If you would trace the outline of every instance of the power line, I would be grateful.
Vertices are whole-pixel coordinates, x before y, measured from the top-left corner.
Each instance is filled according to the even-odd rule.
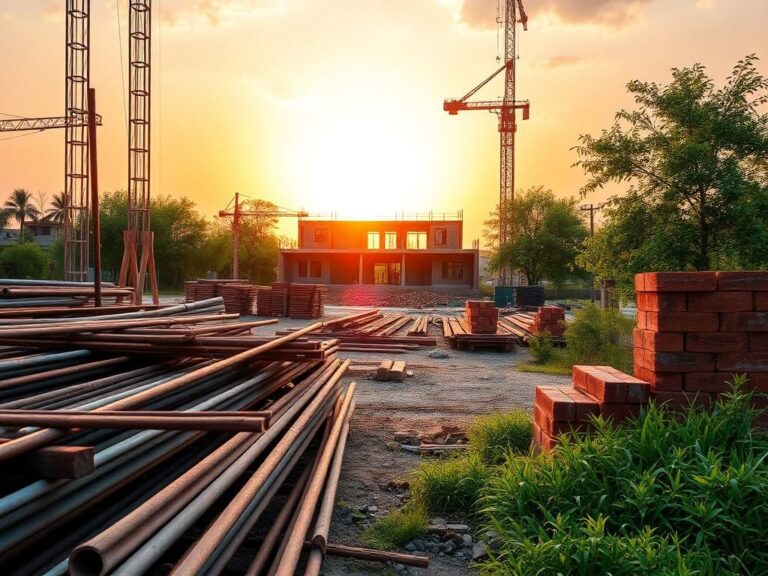
[[[33,132],[28,132],[21,134],[13,136],[2,138],[0,138],[0,141],[6,141],[33,135],[43,131],[44,130],[40,129]]]

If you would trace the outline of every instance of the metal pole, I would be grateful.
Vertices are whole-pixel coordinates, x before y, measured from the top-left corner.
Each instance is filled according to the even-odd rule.
[[[96,97],[94,88],[89,88],[88,93],[88,140],[90,171],[91,203],[94,252],[94,274],[95,306],[102,307],[101,279],[100,221],[99,212],[97,153],[96,128]]]
[[[235,279],[239,278],[239,246],[240,224],[240,216],[239,193],[235,193],[235,201],[233,225],[233,257],[232,278]]]

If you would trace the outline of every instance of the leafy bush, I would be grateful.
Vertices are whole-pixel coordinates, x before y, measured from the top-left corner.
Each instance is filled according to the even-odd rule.
[[[479,454],[473,452],[459,456],[435,460],[425,460],[415,471],[412,484],[412,495],[414,503],[433,514],[453,514],[464,516],[474,512],[479,501],[481,491],[487,482],[490,472]]]
[[[494,530],[499,536],[499,552],[482,567],[482,574],[522,576],[544,574],[583,575],[590,574],[768,574],[768,548],[764,545],[768,528],[768,441],[750,431],[754,412],[749,407],[749,397],[736,392],[719,401],[711,412],[690,410],[682,414],[670,414],[653,404],[633,423],[619,427],[599,419],[591,436],[567,435],[551,455],[511,457],[491,475],[482,500],[484,531]]]
[[[515,410],[508,413],[492,414],[480,417],[475,420],[468,430],[469,447],[472,452],[478,454],[485,463],[493,465],[503,463],[509,451],[519,454],[528,453],[533,432],[533,424],[529,413],[521,410]]]
[[[45,279],[48,273],[49,259],[49,254],[36,244],[27,242],[10,246],[2,250],[0,254],[0,267],[9,277],[16,278]]]
[[[378,549],[390,549],[400,546],[418,537],[424,533],[428,524],[428,518],[426,512],[420,507],[411,505],[395,511],[376,519],[375,523],[363,533],[363,539],[368,545]]]
[[[528,344],[530,353],[536,363],[543,364],[551,360],[554,354],[554,347],[552,343],[551,334],[547,331],[535,333],[530,337]]]
[[[574,321],[568,325],[565,334],[567,352],[574,363],[597,364],[609,364],[620,370],[631,371],[632,363],[632,331],[634,324],[633,320],[623,315],[619,309],[615,308],[600,309],[597,305],[590,303],[574,314]]]

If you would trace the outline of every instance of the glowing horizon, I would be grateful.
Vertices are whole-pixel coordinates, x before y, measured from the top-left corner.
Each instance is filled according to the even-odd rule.
[[[237,191],[295,210],[354,214],[464,210],[465,244],[481,236],[482,224],[498,198],[498,135],[495,116],[476,113],[450,117],[442,109],[442,100],[463,94],[496,68],[495,0],[370,0],[222,0],[218,2],[167,0],[157,4],[154,36],[153,195],[190,196],[202,214],[213,217]],[[521,33],[518,96],[531,101],[531,119],[519,124],[517,143],[517,186],[542,184],[562,196],[575,195],[584,180],[572,149],[580,133],[594,133],[611,125],[615,111],[632,105],[623,87],[631,79],[668,82],[671,67],[703,62],[717,82],[721,82],[735,62],[748,53],[768,54],[764,25],[768,18],[768,4],[762,0],[742,0],[737,11],[724,0],[592,0],[576,3],[561,0],[528,0],[529,31]],[[63,3],[50,0],[23,2],[0,0],[0,52],[6,89],[0,92],[0,113],[34,116],[59,115],[63,107]],[[120,3],[120,31],[114,2],[92,0],[92,86],[96,89],[104,124],[99,133],[100,187],[104,192],[126,188],[126,137],[120,47],[126,50],[127,2]],[[0,142],[0,201],[16,187],[54,195],[63,186],[63,134],[52,131]],[[283,220],[280,232],[295,237],[296,221]],[[486,87],[483,96],[499,97],[501,83]],[[616,187],[584,200],[598,201],[622,188]]]

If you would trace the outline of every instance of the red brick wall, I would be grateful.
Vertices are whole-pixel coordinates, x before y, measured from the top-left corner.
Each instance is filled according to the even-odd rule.
[[[721,392],[727,392],[734,373],[747,374],[749,390],[768,392],[768,272],[675,272],[638,274],[635,278],[638,314],[634,338],[634,376],[650,383],[654,397],[673,406],[686,406],[691,402],[707,407]]]

